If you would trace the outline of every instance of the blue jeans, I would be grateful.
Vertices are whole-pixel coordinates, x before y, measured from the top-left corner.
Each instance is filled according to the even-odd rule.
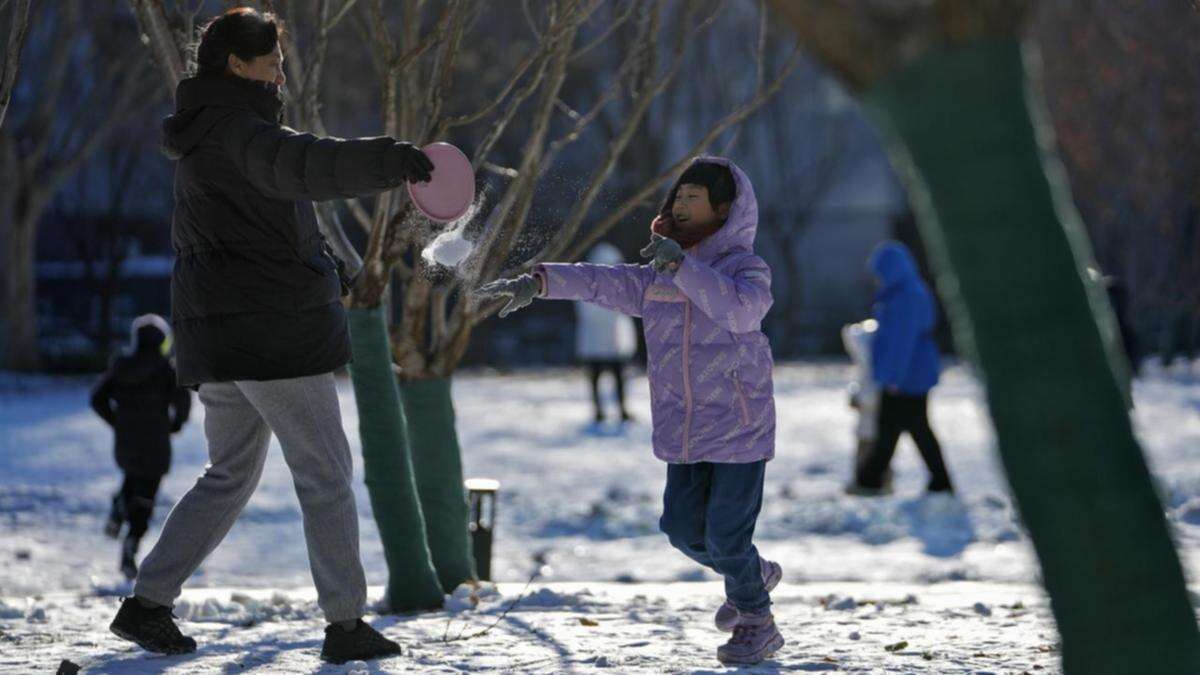
[[[741,613],[764,612],[770,605],[770,599],[764,587],[759,553],[751,541],[761,507],[766,459],[751,463],[735,464],[702,462],[693,464],[669,464],[660,528],[668,537],[673,546],[695,561],[724,576],[726,596]]]

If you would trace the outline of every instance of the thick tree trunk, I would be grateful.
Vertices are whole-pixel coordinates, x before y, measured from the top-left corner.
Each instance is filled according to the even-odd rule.
[[[19,69],[21,53],[28,31],[31,0],[16,0],[11,11],[9,31],[4,47],[3,58],[0,62],[0,126],[2,126],[9,106],[11,102],[11,94],[14,89]],[[5,3],[0,3],[0,11],[3,11]]]
[[[951,51],[935,51],[866,88],[865,102],[889,142],[893,161],[906,180],[959,347],[980,366],[1002,458],[1020,510],[1033,539],[1061,634],[1064,671],[1089,675],[1200,672],[1200,639],[1178,558],[1141,451],[1133,434],[1120,384],[1124,366],[1109,331],[1111,310],[1101,290],[1087,281],[1085,268],[1092,260],[1090,245],[1072,206],[1062,170],[1053,154],[1051,130],[1044,119],[1037,87],[1028,85],[1022,51],[1015,40],[981,40]]]
[[[186,42],[189,36],[182,35],[173,29],[161,0],[129,0],[129,4],[135,15],[147,43],[153,53],[154,59],[161,69],[169,98],[173,97],[177,86],[186,74]]]
[[[7,243],[11,237],[16,208],[17,162],[15,143],[11,136],[6,135],[0,130],[0,269],[9,269],[12,256]],[[9,313],[5,305],[0,305],[0,354],[8,354],[8,337]],[[7,297],[8,280],[0,275],[0,297]],[[7,367],[4,363],[0,368]]]
[[[386,602],[392,612],[401,612],[437,608],[444,603],[443,592],[433,565],[411,456],[409,452],[399,390],[392,368],[384,310],[377,307],[370,309],[350,309],[349,316],[354,360],[350,367],[359,415],[359,428],[366,481],[376,523],[379,529],[389,573]]]
[[[3,280],[2,314],[3,318],[3,369],[22,371],[35,371],[39,364],[37,341],[35,255],[36,216],[30,215],[26,209],[21,208],[22,195],[16,195],[16,210],[0,216],[6,220],[0,245],[4,248],[7,259],[0,273]]]
[[[475,577],[468,527],[468,507],[463,486],[464,480],[460,448],[456,431],[450,379],[434,379],[400,382],[400,392],[407,424],[407,444],[415,471],[417,488],[433,563],[444,592],[451,593],[460,584]]]

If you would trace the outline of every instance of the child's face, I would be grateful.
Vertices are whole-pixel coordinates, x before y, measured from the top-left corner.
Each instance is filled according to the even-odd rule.
[[[723,223],[729,214],[730,204],[721,204],[715,210],[711,205],[707,188],[700,185],[685,183],[679,186],[671,209],[671,214],[676,227],[683,231],[707,229],[718,223]]]

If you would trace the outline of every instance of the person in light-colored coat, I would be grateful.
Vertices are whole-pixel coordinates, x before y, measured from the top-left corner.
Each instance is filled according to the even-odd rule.
[[[631,318],[618,312],[587,302],[576,302],[576,356],[587,368],[595,412],[594,418],[596,423],[602,423],[605,418],[599,385],[601,376],[606,372],[611,372],[614,378],[620,421],[625,422],[631,419],[625,404],[624,367],[637,351],[636,329]],[[601,243],[594,247],[587,258],[589,263],[615,266],[624,262],[623,256],[616,247],[608,243]]]

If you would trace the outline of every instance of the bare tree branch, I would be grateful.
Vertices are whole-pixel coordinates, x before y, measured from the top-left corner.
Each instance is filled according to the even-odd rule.
[[[325,26],[327,31],[331,31],[347,14],[356,4],[357,0],[345,0],[344,3],[337,13]]]
[[[515,92],[503,114],[496,119],[488,133],[477,147],[472,159],[472,164],[476,170],[487,162],[487,159],[495,145],[503,134],[521,106],[540,86],[551,60],[549,51],[539,58],[538,66],[534,74],[524,86]]]
[[[369,232],[371,225],[371,216],[358,198],[349,199],[344,202],[352,215],[355,223],[364,233]]]
[[[537,23],[532,15],[532,12],[530,8],[529,0],[522,0],[522,10],[528,26],[535,39],[540,42],[544,41],[542,33],[537,26]]]
[[[477,148],[472,160],[475,170],[486,165],[490,153],[516,114],[522,103],[537,90],[541,83],[551,60],[550,51],[563,39],[567,32],[572,32],[578,29],[579,24],[594,12],[599,5],[598,0],[590,0],[590,4],[586,5],[576,16],[568,16],[560,20],[553,20],[541,42],[540,47],[531,52],[537,67],[536,72],[525,85],[515,93],[504,113],[494,122],[491,129]],[[499,97],[489,106],[493,109],[503,98]],[[510,81],[514,84],[518,77]]]
[[[543,161],[541,172],[543,175],[553,167],[559,155],[564,148],[577,140],[605,107],[620,94],[637,61],[648,36],[652,22],[647,19],[639,24],[638,38],[632,41],[623,61],[614,75],[610,84],[601,94],[588,112],[582,115],[567,107],[565,103],[557,102],[577,122],[573,128],[552,142]]]
[[[97,148],[108,140],[121,125],[136,117],[139,111],[143,111],[158,103],[158,99],[143,88],[145,78],[137,73],[114,73],[92,92],[88,102],[81,106],[81,111],[94,111],[100,105],[91,101],[107,100],[111,102],[104,106],[105,115],[99,124],[89,127],[81,120],[75,121],[72,125],[77,135],[81,135],[86,139],[80,144],[68,141],[63,148],[79,148],[70,152],[66,159],[57,163],[53,171],[45,176],[46,184],[53,190],[57,190],[58,186],[77,171],[82,164],[90,158]],[[112,86],[123,77],[116,95],[112,96]]]
[[[27,136],[36,139],[34,147],[27,156],[25,161],[31,165],[40,165],[53,146],[51,126],[55,118],[55,113],[60,104],[62,91],[69,74],[71,51],[67,49],[55,50],[46,73],[42,90],[38,93],[38,105],[30,121],[32,126]],[[66,4],[54,18],[55,24],[55,40],[65,39],[77,29],[79,21],[79,5],[75,1]]]
[[[740,107],[713,125],[705,135],[681,159],[649,181],[622,205],[602,220],[576,245],[566,253],[565,260],[578,260],[617,223],[655,193],[662,183],[675,177],[685,167],[692,157],[699,154],[726,131],[744,120],[776,94],[799,63],[800,53],[798,47],[790,59],[773,81]]]
[[[629,20],[640,4],[635,0],[629,2],[625,10],[617,18],[610,22],[608,26],[602,33],[587,44],[576,51],[572,56],[572,61],[578,60],[597,47],[602,44]]]
[[[518,174],[493,215],[494,223],[482,236],[477,250],[487,251],[489,259],[484,262],[480,275],[481,280],[491,278],[504,263],[518,237],[525,218],[531,206],[543,148],[555,102],[565,80],[575,31],[571,31],[562,39],[552,55],[552,63],[547,84],[543,91],[532,121],[530,134],[522,152],[522,159]]]
[[[489,102],[473,113],[444,119],[433,136],[437,138],[443,135],[452,128],[472,124],[491,114],[496,110],[530,68],[534,64],[545,55],[549,43],[541,42],[531,49],[522,60],[514,69],[507,82]]]
[[[610,144],[604,157],[593,172],[588,185],[579,197],[554,240],[541,252],[545,257],[554,258],[564,250],[575,236],[616,164],[625,151],[654,100],[663,93],[679,71],[688,45],[692,43],[696,35],[709,26],[720,11],[719,6],[714,14],[684,31],[679,31],[671,59],[664,73],[649,85],[640,89],[631,111],[626,118],[625,125]],[[659,31],[659,11],[652,11],[646,25],[650,35]],[[653,42],[646,40],[638,40],[642,42]],[[539,255],[537,259],[546,259]]]
[[[438,47],[435,53],[432,80],[432,85],[429,89],[426,117],[428,121],[426,129],[422,134],[422,144],[434,139],[434,133],[440,125],[436,123],[441,117],[443,104],[453,82],[454,67],[466,26],[469,22],[476,4],[469,5],[462,0],[449,0],[446,10],[446,23],[441,26],[443,33],[436,38]]]
[[[179,35],[171,29],[162,0],[128,0],[137,19],[142,32],[147,38],[155,60],[163,71],[169,95],[173,96],[176,88],[186,74],[187,58],[187,41],[181,41]]]
[[[767,42],[768,20],[768,13],[765,4],[765,0],[759,0],[759,8],[760,20],[759,24],[757,48],[755,54],[756,73],[755,86],[755,91],[761,91],[764,85],[765,75],[765,55]]]

